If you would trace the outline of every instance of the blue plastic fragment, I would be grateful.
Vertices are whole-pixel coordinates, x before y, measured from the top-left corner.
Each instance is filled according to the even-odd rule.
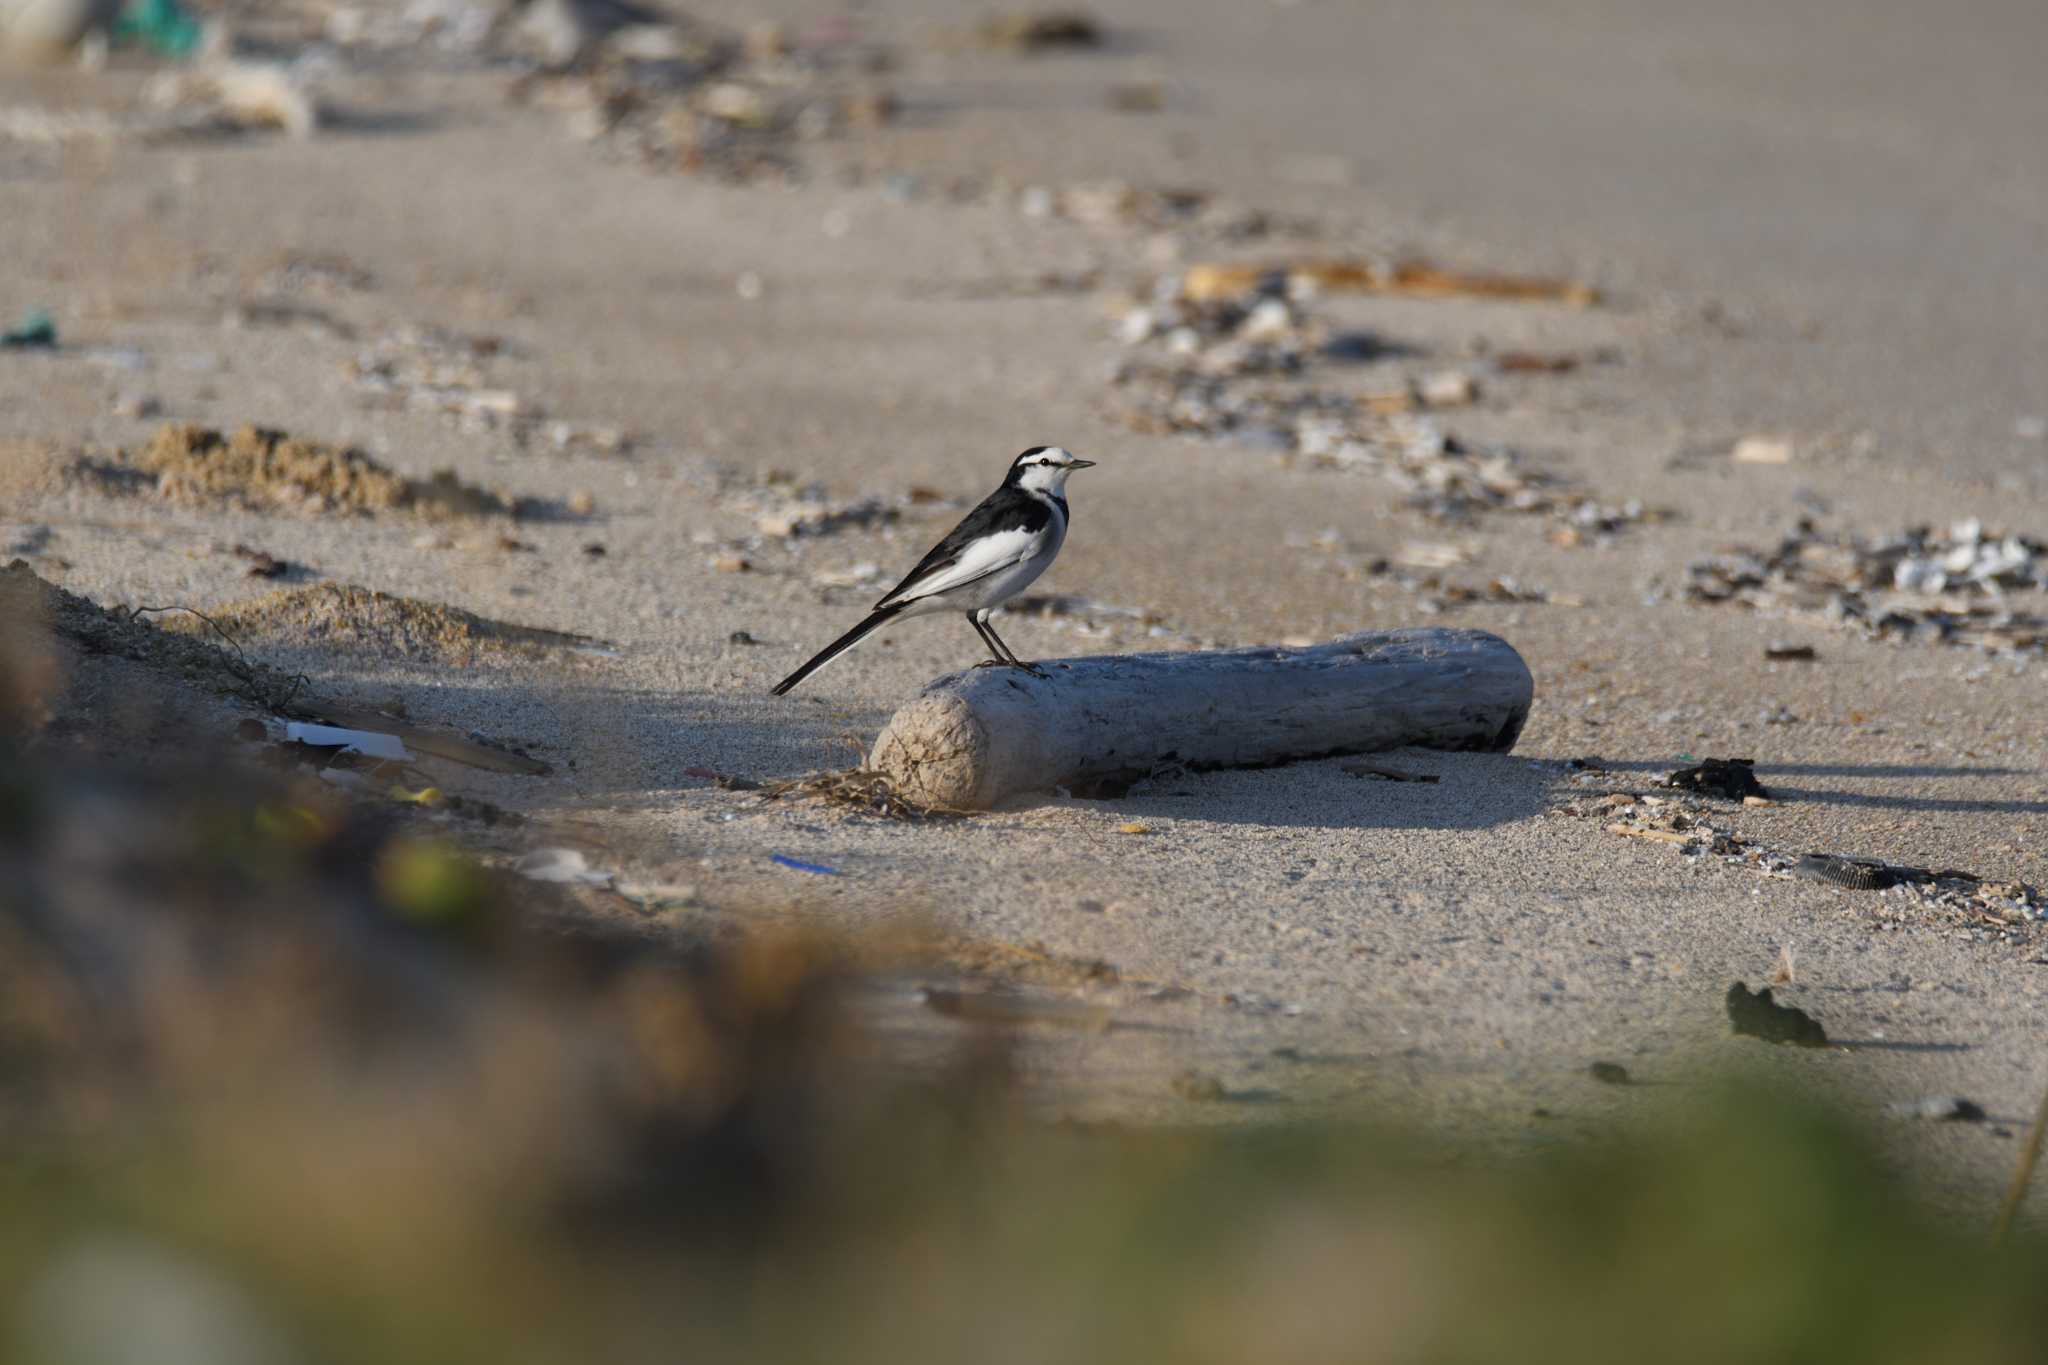
[[[796,870],[821,875],[835,876],[842,875],[838,869],[823,865],[801,861],[779,854],[773,854],[770,860],[776,864]]]
[[[55,322],[47,310],[36,308],[25,314],[17,327],[0,334],[0,347],[25,349],[34,348],[53,348],[58,344]]]

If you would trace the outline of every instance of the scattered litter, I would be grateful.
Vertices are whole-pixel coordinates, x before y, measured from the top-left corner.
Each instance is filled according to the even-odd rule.
[[[275,579],[287,575],[293,567],[290,562],[276,557],[267,552],[238,542],[232,548],[231,553],[249,563],[246,576],[267,579]]]
[[[1425,408],[1471,402],[1477,395],[1477,382],[1462,371],[1433,376],[1390,393],[1359,395],[1350,387],[1321,383],[1319,369],[1378,349],[1375,339],[1335,334],[1284,276],[1245,268],[1199,267],[1156,282],[1152,302],[1125,311],[1117,327],[1120,339],[1135,352],[1112,374],[1117,416],[1136,431],[1228,438],[1316,468],[1375,473],[1409,493],[1412,504],[1438,521],[1461,522],[1488,511],[1542,514],[1556,523],[1552,539],[1562,545],[1584,544],[1665,515],[1632,501],[1613,507],[1557,478],[1527,468],[1507,449],[1474,447],[1447,432]]]
[[[2016,535],[1990,533],[1975,519],[1955,523],[1943,534],[1923,526],[1875,541],[1821,533],[1806,519],[1772,551],[1737,549],[1691,565],[1687,593],[1691,601],[1736,604],[1775,614],[1813,619],[1875,638],[1974,646],[1988,651],[2048,652],[2048,544]]]
[[[1630,1074],[1624,1066],[1613,1062],[1596,1060],[1589,1065],[1588,1072],[1593,1079],[1605,1084],[1623,1086],[1631,1084]]]
[[[527,878],[543,882],[574,885],[610,886],[614,875],[592,869],[584,853],[575,849],[560,847],[548,847],[534,850],[520,857],[514,865],[514,871]]]
[[[903,797],[884,773],[863,767],[853,767],[770,784],[762,789],[762,800],[777,800],[789,797],[814,799],[864,814],[915,822],[964,818],[967,813],[949,808],[918,805]]]
[[[1121,823],[1117,828],[1118,833],[1128,835],[1143,835],[1152,833],[1151,828],[1142,822],[1132,821]]]
[[[316,748],[338,748],[345,752],[373,758],[410,763],[412,757],[398,737],[390,734],[301,722],[289,722],[286,726],[286,740]]]
[[[1903,884],[1927,884],[1945,881],[1979,881],[1972,874],[1951,870],[1938,871],[1868,859],[1816,852],[1804,855],[1791,867],[1791,876],[1822,881],[1854,890],[1884,890]]]
[[[1027,1024],[1046,1023],[1104,1032],[1114,1025],[1115,1012],[1110,1006],[1004,991],[972,991],[927,987],[918,991],[923,1004],[933,1012],[949,1017],[991,1024]]]
[[[1735,463],[1765,465],[1786,465],[1792,461],[1794,450],[1793,444],[1785,438],[1757,436],[1749,436],[1738,441],[1731,450],[1731,457]]]
[[[2031,941],[2037,925],[2048,923],[2048,901],[2037,888],[2021,882],[1995,882],[1962,870],[1934,870],[1820,854],[1801,855],[1759,844],[1722,825],[1720,813],[1690,797],[1659,797],[1618,790],[1603,796],[1575,799],[1555,808],[1555,815],[1599,818],[1609,834],[1672,845],[1677,854],[1693,862],[1708,858],[1774,878],[1814,878],[1852,889],[1880,891],[1869,912],[1884,928],[1945,921],[1979,938]],[[1602,769],[1588,769],[1573,780],[1583,782],[1615,780],[1619,776]],[[1789,953],[1779,966],[1790,972]]]
[[[984,20],[977,32],[981,42],[987,46],[1026,52],[1090,49],[1103,43],[1103,32],[1098,20],[1083,10],[1046,10],[993,15]]]
[[[316,94],[306,85],[305,74],[310,68],[303,63],[289,67],[267,62],[221,61],[161,74],[148,86],[144,97],[155,109],[184,117],[188,131],[240,131],[250,129],[277,129],[299,138],[311,137],[325,116]],[[189,126],[196,117],[199,126]]]
[[[1726,1008],[1733,1030],[1737,1035],[1755,1037],[1768,1042],[1806,1047],[1826,1047],[1828,1040],[1825,1030],[1819,1022],[1802,1010],[1774,1002],[1771,988],[1767,986],[1753,994],[1739,980],[1729,987],[1725,1000]]]
[[[1372,778],[1398,782],[1436,784],[1440,782],[1440,774],[1417,773],[1394,769],[1364,762],[1345,762],[1340,765],[1342,771],[1363,778]]]
[[[1545,353],[1525,351],[1509,351],[1497,354],[1493,360],[1494,368],[1501,373],[1563,374],[1575,370],[1581,362],[1579,356],[1568,353]]]
[[[838,876],[842,874],[839,870],[825,865],[807,862],[791,858],[781,854],[773,854],[770,862],[787,868],[817,875]]]
[[[1776,661],[1816,661],[1818,657],[1815,647],[1809,644],[1791,644],[1774,642],[1766,645],[1764,653],[1766,659]]]
[[[658,168],[704,173],[739,182],[791,178],[799,168],[796,152],[800,144],[886,123],[894,115],[897,100],[876,79],[891,65],[891,50],[844,29],[792,35],[778,28],[775,42],[754,41],[702,22],[649,12],[630,22],[592,23],[565,0],[537,0],[505,35],[543,63],[514,80],[512,97],[563,115],[573,135],[608,152]]]
[[[694,766],[683,769],[683,775],[712,782],[721,789],[739,791],[749,791],[762,789],[763,784],[753,779],[721,773],[712,769]]]
[[[1561,302],[1577,308],[1598,303],[1598,291],[1580,282],[1447,269],[1419,259],[1392,264],[1359,260],[1326,260],[1289,265],[1197,264],[1186,269],[1185,294],[1191,301],[1214,301],[1241,295],[1268,278],[1278,278],[1292,294],[1316,292],[1382,294],[1436,297],[1464,296],[1544,302]]]
[[[1916,1100],[1894,1102],[1886,1106],[1887,1113],[1898,1117],[1936,1121],[1983,1123],[1988,1117],[1987,1111],[1980,1105],[1962,1096],[1940,1096]]]
[[[1665,786],[1719,797],[1730,800],[1742,800],[1752,796],[1768,798],[1768,793],[1756,780],[1753,770],[1754,759],[1725,759],[1707,758],[1696,766],[1677,770],[1668,775],[1664,781]]]
[[[0,334],[0,348],[19,349],[54,349],[58,343],[57,329],[52,315],[46,310],[37,308],[26,313],[16,327]]]
[[[176,0],[129,0],[112,26],[111,35],[115,46],[133,41],[160,55],[176,58],[189,57],[199,46],[203,33],[202,25],[184,10]]]
[[[314,699],[303,703],[304,709],[338,724],[375,729],[393,734],[423,753],[486,771],[523,776],[547,776],[553,771],[550,765],[525,754],[486,741],[482,735],[473,731],[468,738],[402,721],[377,711],[344,705],[330,700]]]

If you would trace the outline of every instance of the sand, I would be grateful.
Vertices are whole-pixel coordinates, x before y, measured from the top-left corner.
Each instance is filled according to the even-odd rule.
[[[1751,756],[1776,805],[1723,812],[1747,838],[2047,883],[2048,752],[2039,667],[1684,601],[1685,566],[1725,544],[1771,544],[1802,515],[1863,535],[1971,516],[2035,535],[2048,520],[2048,451],[2027,421],[2048,410],[2048,284],[2039,10],[1985,0],[1937,20],[1837,3],[1800,8],[1582,5],[1540,15],[1509,5],[1272,5],[1211,12],[1140,0],[1101,7],[1109,49],[1025,56],[934,41],[955,23],[940,6],[875,6],[866,22],[902,47],[895,122],[805,147],[801,186],[734,185],[595,155],[552,113],[506,102],[502,73],[421,58],[352,78],[334,98],[358,115],[303,141],[262,135],[69,149],[0,140],[0,305],[56,314],[60,349],[0,353],[0,440],[14,449],[145,450],[163,422],[276,429],[415,481],[437,473],[576,515],[479,521],[313,514],[29,479],[1,484],[0,551],[103,605],[178,602],[259,622],[244,544],[338,584],[605,643],[606,651],[359,649],[303,629],[253,634],[249,648],[328,693],[520,746],[553,766],[546,778],[445,771],[446,784],[531,816],[520,837],[576,842],[599,866],[692,889],[662,933],[794,904],[848,927],[916,916],[1053,971],[1033,986],[1112,1006],[1134,1029],[1032,1029],[1031,1070],[1052,1113],[1262,1120],[1361,1102],[1523,1143],[1595,1129],[1665,1093],[1590,1082],[1595,1059],[1676,1083],[1724,1065],[1791,1073],[1877,1116],[1888,1101],[1962,1093],[1992,1124],[1890,1124],[1898,1150],[1933,1154],[1959,1206],[1987,1205],[2047,1075],[2042,935],[1917,915],[1905,898],[1761,876],[1554,812],[1577,798],[1645,785],[1690,755]],[[851,622],[1026,446],[1057,441],[1100,463],[1074,478],[1069,546],[1042,587],[1134,611],[1007,621],[1004,635],[1027,658],[1206,642],[1263,643],[1432,621],[1498,631],[1536,673],[1537,708],[1514,755],[1392,755],[1438,785],[1365,781],[1335,763],[1166,777],[1110,803],[1049,796],[966,822],[906,823],[724,788],[688,769],[765,780],[841,765],[922,682],[977,657],[965,624],[933,617],[890,629],[783,700],[766,688]],[[1319,469],[1243,445],[1135,433],[1117,416],[1115,298],[1178,261],[1367,254],[1591,281],[1602,303],[1330,296],[1324,317],[1394,344],[1330,381],[1366,393],[1450,368],[1482,374],[1480,401],[1440,420],[1582,487],[1677,514],[1572,547],[1542,517],[1492,513],[1449,529],[1420,516],[1386,479]],[[1020,212],[1028,189],[1105,179],[1206,189],[1315,228],[1241,242]],[[1729,1036],[1721,1002],[1731,980],[1762,984],[1790,951],[1794,1001],[1849,1047],[1797,1054]],[[427,328],[479,340],[426,402],[365,386],[365,348]],[[1511,577],[1548,600],[1459,603],[1362,567],[1418,541],[1456,546],[1448,583]],[[762,534],[769,475],[898,510],[816,535]],[[0,79],[0,105],[118,106],[143,77],[121,69]],[[962,1025],[923,1008],[908,977],[877,986],[877,1016],[903,1034]],[[1486,355],[1513,350],[1606,357],[1561,374],[1491,372]],[[1162,83],[1160,113],[1117,112],[1105,92],[1139,78]],[[771,13],[800,26],[827,7],[714,4],[709,20]],[[1789,440],[1785,465],[1730,460],[1748,435]],[[1767,661],[1767,643],[1812,643],[1815,662]]]

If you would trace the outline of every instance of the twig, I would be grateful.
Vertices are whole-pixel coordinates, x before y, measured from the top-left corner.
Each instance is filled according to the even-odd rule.
[[[2043,1150],[2044,1133],[2048,1133],[2048,1091],[2044,1091],[2043,1097],[2034,1119],[2027,1141],[2021,1152],[2013,1177],[2000,1211],[1994,1232],[1994,1245],[2003,1246],[2008,1242],[2020,1207],[2024,1200],[2035,1167]]]
[[[244,684],[249,698],[276,714],[283,714],[300,689],[310,683],[310,677],[302,672],[288,675],[289,688],[282,697],[271,697],[257,681],[255,669],[234,637],[209,615],[182,604],[116,607],[112,614],[131,622],[141,615],[175,611],[186,612],[199,618],[232,649],[239,666],[229,663],[230,670]]]

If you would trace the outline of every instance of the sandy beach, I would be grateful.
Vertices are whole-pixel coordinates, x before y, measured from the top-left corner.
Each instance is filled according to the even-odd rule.
[[[1251,1123],[1364,1106],[1519,1149],[1671,1103],[1704,1073],[1761,1070],[1850,1104],[1975,1215],[1993,1204],[2042,1088],[2048,769],[2041,634],[1861,628],[1818,588],[1759,607],[1702,598],[1696,564],[1809,536],[1813,573],[1917,526],[1948,547],[2048,535],[2048,91],[2036,70],[2048,20],[2037,6],[1982,0],[1933,18],[1910,8],[1460,3],[1101,4],[1099,44],[1030,52],[974,40],[979,16],[932,4],[720,3],[689,13],[729,34],[774,20],[797,52],[882,51],[806,78],[888,107],[771,147],[788,165],[735,177],[637,155],[488,43],[340,44],[317,3],[239,15],[248,38],[319,86],[322,127],[153,136],[78,130],[137,111],[157,68],[139,59],[0,75],[0,108],[77,114],[71,133],[13,116],[0,133],[0,325],[46,308],[58,344],[0,350],[0,558],[106,607],[184,605],[218,618],[245,653],[348,705],[539,759],[544,776],[420,759],[437,788],[525,816],[525,824],[449,828],[492,860],[570,847],[612,882],[580,891],[590,914],[681,937],[802,914],[848,932],[914,924],[962,945],[952,958],[880,976],[867,1005],[907,1053],[961,1025],[919,992],[994,984],[1128,1027],[1022,1029],[1020,1057],[1044,1112],[1081,1119]],[[1495,631],[1529,662],[1536,707],[1511,755],[1397,751],[1376,761],[1436,782],[1380,781],[1330,760],[1252,771],[1164,772],[1114,801],[1046,794],[963,820],[898,821],[751,786],[848,766],[902,701],[980,654],[951,616],[894,625],[784,699],[767,689],[851,623],[1031,446],[1054,442],[1099,463],[1072,481],[1073,531],[1036,604],[999,622],[1025,658],[1320,640],[1349,631],[1435,623]],[[1196,265],[1426,261],[1450,271],[1581,284],[1594,299],[1298,289],[1285,339],[1303,355],[1271,376],[1132,313],[1166,306]],[[444,470],[488,503],[450,513],[416,491],[375,502],[207,488],[146,462],[167,426],[276,429],[422,485]],[[232,739],[248,704],[157,699],[136,688],[72,707],[45,745],[163,755]],[[1342,401],[1372,433],[1334,451],[1262,417],[1210,433],[1169,430],[1146,377],[1196,355],[1213,401]],[[1810,851],[1967,873],[2013,893],[1949,905],[1911,885],[1864,891],[1785,874]],[[1730,1034],[1724,995],[1772,980],[1840,1046],[1778,1049]],[[1767,805],[1694,798],[1654,784],[1703,757],[1753,757]],[[1952,1094],[1982,1105],[1987,1123],[1886,1119],[1885,1105]],[[1476,450],[1532,494],[1442,497],[1431,473],[1475,479]],[[1951,599],[2048,614],[2048,583],[1988,590],[1956,575]],[[473,629],[333,596],[338,584],[471,613]],[[1665,1087],[1590,1081],[1596,1060]]]

